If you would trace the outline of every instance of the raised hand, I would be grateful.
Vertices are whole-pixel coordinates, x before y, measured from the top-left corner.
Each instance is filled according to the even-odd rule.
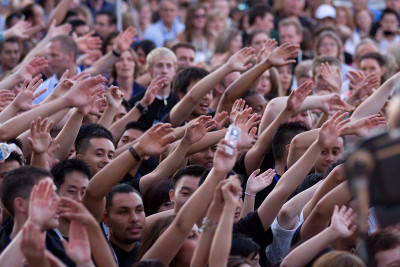
[[[254,58],[255,58],[255,52],[254,48],[248,47],[246,47],[241,49],[231,56],[228,61],[227,64],[232,72],[235,71],[243,72],[249,69],[252,65],[250,61]]]
[[[257,63],[261,62],[268,58],[277,45],[277,41],[274,39],[268,39],[264,46],[259,52],[257,56]]]
[[[223,198],[225,203],[225,205],[236,207],[237,202],[238,202],[240,197],[242,194],[242,190],[240,182],[237,176],[235,176],[229,178],[227,183],[224,184],[221,189]]]
[[[91,76],[90,75],[83,72],[79,74],[78,74],[70,79],[68,79],[69,74],[69,70],[67,69],[63,74],[58,83],[51,94],[54,98],[57,98],[62,96],[68,91],[69,91],[77,80],[82,77],[83,78],[88,78]]]
[[[42,122],[40,117],[39,116],[36,120],[31,122],[30,133],[31,137],[28,137],[28,140],[31,146],[34,153],[39,154],[45,153],[48,149],[51,141],[50,131],[53,126],[53,122],[51,120],[48,124],[48,120],[46,117]]]
[[[287,101],[286,108],[286,110],[290,111],[291,113],[295,113],[300,107],[304,101],[306,97],[310,95],[312,91],[313,82],[309,81],[307,81],[302,84],[295,90],[291,92]]]
[[[151,105],[153,102],[157,93],[163,86],[166,81],[166,78],[163,78],[159,75],[157,75],[151,82],[147,89],[146,90],[145,94],[141,100],[140,103],[143,107],[147,107]]]
[[[45,266],[46,262],[45,250],[46,250],[45,240],[46,236],[45,232],[42,232],[39,226],[29,222],[25,224],[22,230],[22,238],[20,244],[21,251],[25,257],[26,260],[29,266]]]
[[[318,141],[319,145],[320,143],[322,147],[328,147],[337,141],[337,140],[342,134],[345,130],[348,130],[349,126],[347,125],[350,120],[351,119],[343,119],[349,114],[347,113],[343,113],[342,115],[340,111],[338,111],[327,121],[323,124],[319,132]]]
[[[232,107],[232,109],[230,115],[230,120],[232,124],[235,120],[237,115],[244,110],[246,101],[240,98],[235,101]]]
[[[359,83],[356,85],[352,85],[354,84],[350,83],[350,87],[352,88],[352,97],[356,99],[365,99],[365,98],[373,93],[373,90],[379,87],[380,78],[376,75],[372,73],[367,76]]]
[[[381,114],[376,114],[363,118],[362,118],[354,122],[350,122],[348,125],[348,129],[346,130],[344,134],[349,135],[355,135],[361,137],[366,136],[371,130],[376,128],[386,126],[387,122],[385,117],[380,115]]]
[[[71,221],[73,220],[78,221],[87,227],[89,227],[92,225],[97,225],[97,221],[96,220],[93,216],[86,208],[84,205],[76,201],[69,198],[62,197],[60,200],[60,204],[61,204],[59,208],[60,216],[67,219]]]
[[[55,188],[53,181],[49,178],[45,178],[39,182],[39,184],[34,186],[30,197],[29,206],[29,216],[28,221],[33,223],[39,226],[42,231],[46,230],[45,226],[55,221],[58,223],[57,208],[59,201],[59,199],[54,190]],[[52,227],[56,227],[56,225],[52,225]]]
[[[240,149],[245,149],[249,148],[252,144],[254,138],[257,131],[257,127],[254,127],[254,122],[260,119],[260,116],[257,114],[250,115],[252,108],[247,108],[241,112],[237,115],[234,123],[237,127],[241,129],[241,131],[238,142],[237,143],[237,148]]]
[[[321,103],[321,108],[324,113],[331,115],[336,111],[340,110],[347,111],[351,111],[355,108],[354,107],[340,99],[340,96],[335,93],[333,93],[322,96]]]
[[[71,24],[67,23],[63,24],[59,26],[56,26],[56,20],[53,20],[49,28],[48,32],[46,36],[47,37],[51,39],[57,36],[62,35],[69,35],[72,29],[72,28]]]
[[[256,169],[249,177],[246,186],[246,192],[250,194],[256,194],[271,184],[273,179],[275,175],[275,171],[273,169],[269,169],[259,175],[260,169]]]
[[[7,90],[0,90],[0,111],[4,110],[8,105],[10,105],[15,98],[15,94]]]
[[[26,80],[31,81],[34,76],[44,70],[48,67],[47,61],[45,58],[41,57],[35,57],[28,63],[20,68],[16,73],[17,77],[22,81]]]
[[[87,53],[92,50],[100,50],[102,46],[102,42],[101,38],[97,36],[93,36],[93,34],[96,32],[92,31],[82,36],[75,39],[74,40],[78,47],[81,52]]]
[[[292,59],[298,56],[300,50],[300,46],[295,44],[293,44],[285,43],[280,46],[271,53],[271,54],[267,59],[268,62],[273,66],[279,67],[282,66],[296,62],[296,61]]]
[[[342,85],[342,77],[340,69],[338,66],[331,66],[327,63],[322,63],[321,68],[321,72],[323,79],[327,82],[334,92],[340,94]]]
[[[110,86],[106,91],[106,95],[107,105],[115,109],[118,109],[120,106],[122,102],[123,97],[123,93],[121,92],[117,86]]]
[[[365,76],[365,75],[361,70],[358,70],[354,71],[349,71],[349,74],[344,75],[350,80],[350,87],[352,88],[357,86],[364,80]]]
[[[340,209],[337,205],[335,205],[333,213],[331,220],[331,225],[328,227],[331,229],[337,234],[339,238],[345,238],[351,236],[356,230],[356,226],[353,222],[357,215],[353,212],[352,208],[347,208],[347,207],[343,205]]]
[[[36,77],[28,84],[28,80],[25,80],[21,91],[14,100],[12,104],[20,111],[26,111],[31,109],[35,106],[31,103],[33,103],[34,99],[44,93],[47,89],[42,89],[42,90],[35,93],[35,92],[40,85],[43,81],[41,78],[39,81],[40,75]]]
[[[118,53],[118,54],[122,54],[125,51],[130,47],[134,40],[134,36],[138,35],[136,29],[131,26],[124,31],[122,32],[118,35],[115,45],[113,47],[114,51]]]
[[[200,139],[204,137],[206,133],[215,128],[215,120],[213,120],[211,116],[205,116],[203,115],[196,119],[196,121],[192,124],[188,126],[186,130],[184,135],[183,140],[186,140],[191,144],[198,142]]]
[[[214,119],[216,124],[216,127],[219,129],[225,128],[226,123],[230,120],[229,119],[228,112],[226,111],[221,111],[223,112],[219,112],[214,115]]]
[[[91,252],[90,244],[87,231],[84,225],[78,221],[74,220],[70,221],[69,236],[69,243],[64,239],[62,240],[63,246],[68,257],[72,259],[78,266],[87,266],[92,265]]]
[[[101,51],[99,50],[90,50],[77,59],[76,65],[82,66],[80,65],[89,66],[90,66],[94,64],[96,60],[100,58],[102,55]]]
[[[26,21],[21,20],[21,21],[18,22],[13,26],[9,29],[7,30],[3,33],[5,39],[16,38],[26,39],[30,38],[29,33],[32,27],[31,28],[31,23]]]
[[[234,166],[236,162],[237,155],[237,151],[235,147],[234,150],[235,151],[233,156],[230,155],[225,152],[225,146],[229,146],[228,142],[225,140],[221,140],[218,144],[217,149],[214,156],[213,164],[215,171],[222,173],[226,173],[227,174]]]
[[[171,143],[175,138],[175,136],[171,135],[173,131],[170,124],[166,124],[158,123],[151,128],[147,131],[138,139],[138,143],[134,145],[135,148],[140,156],[151,155],[159,155],[168,149]]]

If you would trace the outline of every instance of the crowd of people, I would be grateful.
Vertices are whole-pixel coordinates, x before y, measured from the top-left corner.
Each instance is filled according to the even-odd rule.
[[[250,266],[400,266],[400,231],[391,206],[369,201],[367,185],[361,183],[354,189],[354,162],[365,162],[369,173],[381,160],[396,158],[388,167],[395,168],[399,149],[390,150],[387,144],[397,143],[400,120],[400,0],[384,0],[385,8],[381,10],[372,9],[365,0],[348,0],[348,6],[338,6],[331,0],[130,0],[117,3],[111,0],[74,0],[4,1],[0,9],[0,148],[3,158],[0,162],[0,266],[76,266],[80,267],[171,266],[245,267]],[[389,178],[375,172],[370,192],[375,200],[398,196]],[[375,153],[372,145],[383,139],[384,149]],[[352,154],[360,143],[365,148],[361,154]],[[5,153],[8,144],[16,145],[10,154]]]

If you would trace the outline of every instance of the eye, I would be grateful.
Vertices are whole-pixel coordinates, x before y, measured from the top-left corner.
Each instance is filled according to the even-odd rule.
[[[76,194],[76,191],[74,190],[68,190],[67,192],[70,194]]]

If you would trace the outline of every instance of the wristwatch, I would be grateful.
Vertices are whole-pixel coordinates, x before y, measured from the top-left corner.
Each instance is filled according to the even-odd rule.
[[[147,113],[148,111],[148,107],[143,107],[140,103],[140,101],[137,101],[135,104],[135,106],[143,115]]]

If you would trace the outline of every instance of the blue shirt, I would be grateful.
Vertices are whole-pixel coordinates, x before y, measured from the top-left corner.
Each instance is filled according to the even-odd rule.
[[[185,25],[182,23],[177,19],[176,18],[170,32],[167,28],[166,28],[162,21],[163,20],[160,20],[146,29],[143,35],[144,39],[153,41],[156,45],[157,47],[161,47],[164,45],[165,41],[174,40],[175,40],[177,35],[185,29]]]

